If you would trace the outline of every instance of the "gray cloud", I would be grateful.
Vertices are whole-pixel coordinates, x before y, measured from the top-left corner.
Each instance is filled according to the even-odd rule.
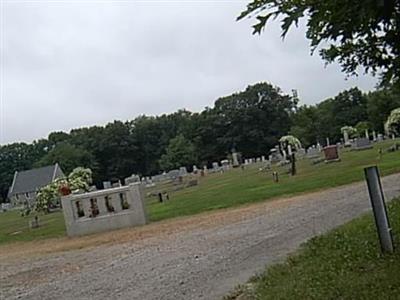
[[[206,106],[211,106],[218,97],[232,93],[258,81],[268,81],[279,86],[286,92],[297,89],[303,103],[312,104],[334,95],[342,90],[356,85],[365,90],[373,89],[376,81],[368,75],[346,80],[337,65],[324,66],[324,62],[316,55],[311,58],[308,42],[304,37],[304,27],[291,31],[285,42],[280,39],[279,24],[273,24],[260,36],[251,35],[251,21],[236,22],[235,18],[246,5],[246,1],[158,1],[128,2],[86,1],[82,2],[52,1],[4,1],[2,8],[2,54],[3,90],[0,143],[27,141],[42,137],[55,130],[68,130],[75,127],[106,123],[115,119],[127,120],[141,114],[158,114],[172,112],[180,108],[199,111]]]

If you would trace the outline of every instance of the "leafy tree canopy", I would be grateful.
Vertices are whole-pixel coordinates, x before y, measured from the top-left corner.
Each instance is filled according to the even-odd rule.
[[[304,18],[307,25],[306,37],[310,40],[312,53],[319,47],[319,52],[323,59],[329,63],[337,60],[345,73],[355,74],[358,67],[363,67],[366,72],[377,73],[381,74],[382,83],[399,82],[400,76],[400,0],[301,0],[252,0],[237,19],[242,19],[246,17],[254,17],[258,20],[253,27],[255,33],[261,33],[270,19],[281,18],[282,37],[285,37],[292,25],[297,26],[299,21]]]
[[[196,151],[194,145],[181,134],[170,140],[170,142],[166,150],[165,154],[161,156],[160,162],[160,166],[165,170],[177,169],[183,166],[190,166],[196,163],[197,159]]]

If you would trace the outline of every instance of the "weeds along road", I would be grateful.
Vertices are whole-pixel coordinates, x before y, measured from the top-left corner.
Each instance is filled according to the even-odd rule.
[[[255,204],[244,207],[224,210],[154,223],[143,227],[118,231],[81,238],[70,239],[66,238],[7,245],[0,247],[0,299],[170,299],[219,299],[239,283],[243,283],[252,275],[263,270],[266,266],[283,259],[287,254],[293,251],[303,242],[313,236],[320,234],[353,218],[371,209],[365,182],[354,184],[305,195]],[[382,179],[386,200],[400,195],[400,173]]]

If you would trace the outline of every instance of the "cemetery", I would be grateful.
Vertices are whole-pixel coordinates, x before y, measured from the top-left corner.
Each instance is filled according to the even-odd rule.
[[[331,156],[326,157],[322,147],[320,152],[314,148],[308,149],[307,154],[300,150],[300,154],[296,160],[296,175],[292,176],[290,172],[291,164],[276,162],[248,159],[247,163],[243,164],[244,168],[230,168],[226,161],[213,163],[213,168],[192,174],[183,169],[174,171],[169,175],[160,175],[156,180],[149,178],[142,182],[144,205],[149,222],[153,222],[176,217],[201,213],[207,211],[241,205],[323,189],[362,180],[362,167],[377,163],[383,175],[400,172],[400,158],[397,151],[392,152],[388,151],[396,141],[387,140],[380,143],[373,144],[373,148],[362,151],[353,151],[349,148],[339,148],[335,150],[341,161],[337,161],[336,152]],[[33,230],[29,228],[29,221],[32,217],[20,217],[18,211],[6,211],[0,219],[0,243],[7,243],[13,241],[65,236],[67,232],[62,211],[40,216],[40,227]],[[82,197],[82,206],[86,210],[85,215],[90,216],[91,199],[105,199],[109,190],[99,190],[87,194],[72,196],[75,202]],[[117,193],[114,197],[118,199],[118,191],[126,192],[129,186],[140,184],[138,177],[132,176],[127,180],[128,186],[110,188],[110,192]],[[96,200],[99,213],[92,221],[101,220],[103,214],[107,214],[107,206],[104,201]],[[127,221],[126,225],[145,224],[143,217],[139,217],[139,221]],[[322,163],[326,158],[333,158],[336,162],[332,164]],[[74,208],[70,207],[69,216],[74,215]],[[119,211],[119,202],[112,205]],[[379,156],[379,149],[384,149],[383,154]],[[316,159],[323,161],[317,164],[313,163]],[[163,202],[160,201],[159,194],[163,195]],[[96,231],[88,228],[87,233]],[[118,225],[109,229],[123,227]],[[275,171],[278,179],[273,175]]]
[[[179,300],[196,299],[252,300],[271,299],[400,299],[400,0],[358,1],[279,1],[270,0],[212,1],[0,1],[1,33],[0,92],[0,299],[167,299]]]

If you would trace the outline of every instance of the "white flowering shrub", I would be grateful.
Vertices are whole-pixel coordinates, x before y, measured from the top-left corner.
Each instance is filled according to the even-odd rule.
[[[293,149],[297,150],[301,148],[301,143],[299,139],[291,135],[287,135],[282,137],[281,137],[279,141],[282,144],[290,145]]]
[[[76,192],[81,190],[88,191],[89,186],[92,182],[92,170],[80,167],[75,169],[69,174],[67,178],[61,178],[57,179],[53,182],[43,187],[37,192],[36,196],[36,200],[34,208],[35,212],[48,212],[51,205],[56,205],[60,198],[62,194],[63,189],[72,192]]]
[[[343,126],[341,129],[341,133],[344,134],[344,132],[347,132],[349,137],[352,138],[356,136],[357,134],[357,129],[351,126]]]
[[[72,192],[73,191],[82,190],[87,191],[89,190],[89,186],[92,182],[92,171],[88,168],[77,167],[68,176],[68,184]]]
[[[392,110],[385,124],[385,131],[389,134],[393,134],[400,135],[400,108],[399,108]]]

